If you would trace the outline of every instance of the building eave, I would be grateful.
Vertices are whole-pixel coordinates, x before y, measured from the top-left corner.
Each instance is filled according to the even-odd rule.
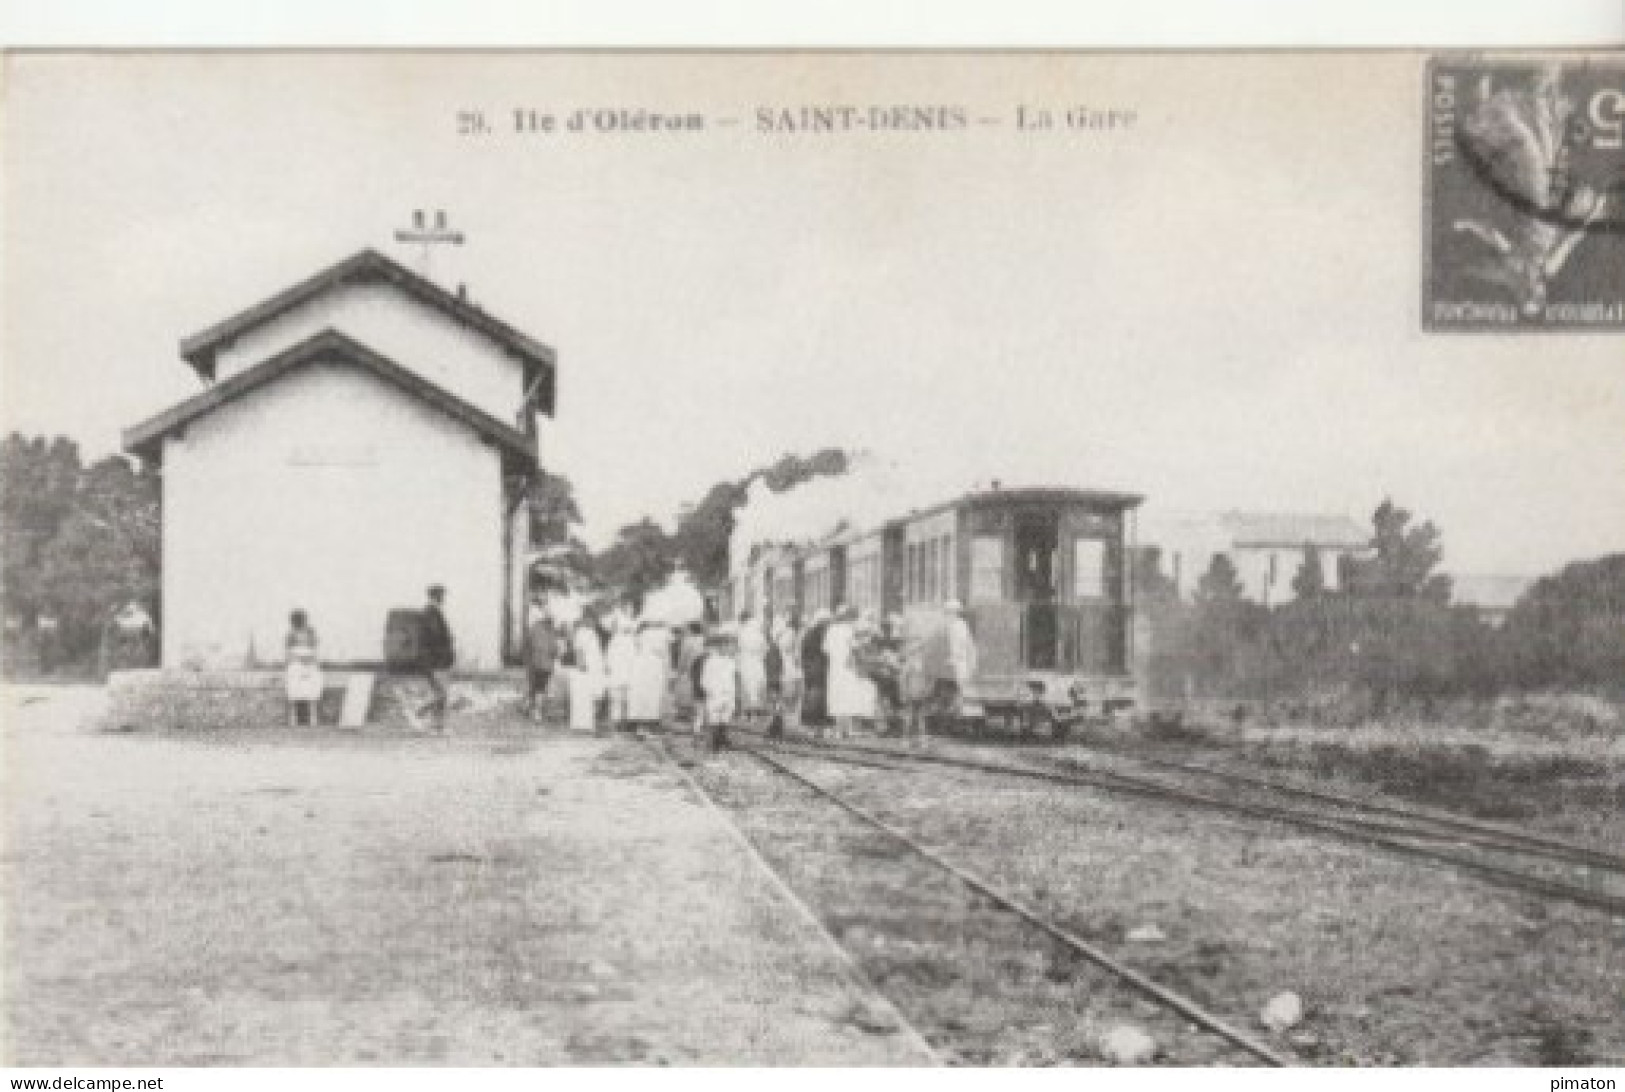
[[[150,461],[161,461],[163,440],[201,417],[300,368],[317,363],[339,363],[358,367],[461,423],[502,452],[505,462],[531,472],[538,466],[534,438],[505,423],[335,329],[326,329],[242,372],[124,431],[123,449]]]

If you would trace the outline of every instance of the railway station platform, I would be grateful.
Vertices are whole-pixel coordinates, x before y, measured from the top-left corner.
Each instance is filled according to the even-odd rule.
[[[918,1065],[933,1061],[928,1048],[854,974],[838,950],[668,759],[641,742],[546,731],[451,729],[447,737],[223,726],[209,734],[117,732],[72,725],[75,702],[45,693],[5,697],[8,768],[6,890],[32,893],[8,909],[6,1062],[23,1065]]]

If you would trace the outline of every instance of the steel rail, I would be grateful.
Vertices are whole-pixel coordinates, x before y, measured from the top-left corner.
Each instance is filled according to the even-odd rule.
[[[1468,857],[1400,840],[1405,837],[1428,838],[1431,832],[1399,831],[1394,837],[1375,832],[1369,820],[1363,829],[1358,821],[1321,818],[1282,807],[1225,799],[1119,773],[1098,770],[1063,772],[933,754],[907,754],[880,748],[834,744],[806,753],[807,757],[843,761],[842,750],[864,755],[881,755],[910,762],[963,769],[1074,786],[1083,785],[1140,796],[1188,803],[1266,820],[1292,824],[1351,841],[1369,843],[1400,854],[1435,862],[1441,862],[1500,885],[1625,917],[1625,897],[1615,896]]]
[[[1293,1063],[1188,999],[1112,958],[1108,954],[1038,913],[1014,897],[926,847],[900,829],[754,747],[740,747],[742,751],[846,811],[853,816],[905,845],[908,849],[1058,941],[1077,954],[1103,968],[1170,1009],[1270,1065],[1284,1067]]]
[[[1430,809],[1411,808],[1380,801],[1371,801],[1239,772],[1161,758],[1132,755],[1086,747],[1086,751],[1115,759],[1251,785],[1300,797],[1461,830],[1474,835],[1483,844],[1498,844],[1493,839],[1510,846],[1514,844],[1555,859],[1625,871],[1625,855],[1614,854],[1582,844],[1536,835],[1463,816],[1446,814]],[[1065,756],[1057,755],[1056,760],[1066,760]]]

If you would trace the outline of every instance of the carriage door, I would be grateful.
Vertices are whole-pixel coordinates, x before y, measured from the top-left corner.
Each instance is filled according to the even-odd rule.
[[[1023,605],[1023,666],[1033,670],[1055,670],[1058,664],[1059,636],[1057,596],[1058,517],[1052,514],[1018,515],[1015,531],[1016,573],[1016,597]]]
[[[901,613],[904,608],[906,593],[905,585],[906,567],[906,526],[900,523],[885,528],[882,543],[882,605],[885,614]]]

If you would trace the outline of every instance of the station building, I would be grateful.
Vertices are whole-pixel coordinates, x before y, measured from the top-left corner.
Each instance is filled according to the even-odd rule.
[[[443,584],[460,670],[493,670],[517,654],[522,635],[530,543],[528,488],[539,469],[539,419],[555,412],[556,362],[554,350],[376,250],[364,250],[182,341],[180,354],[200,382],[198,394],[125,431],[125,449],[162,469],[162,666],[233,670],[279,664],[291,610],[308,611],[327,664],[377,666],[386,660],[386,622],[391,612],[420,607],[429,584]]]

